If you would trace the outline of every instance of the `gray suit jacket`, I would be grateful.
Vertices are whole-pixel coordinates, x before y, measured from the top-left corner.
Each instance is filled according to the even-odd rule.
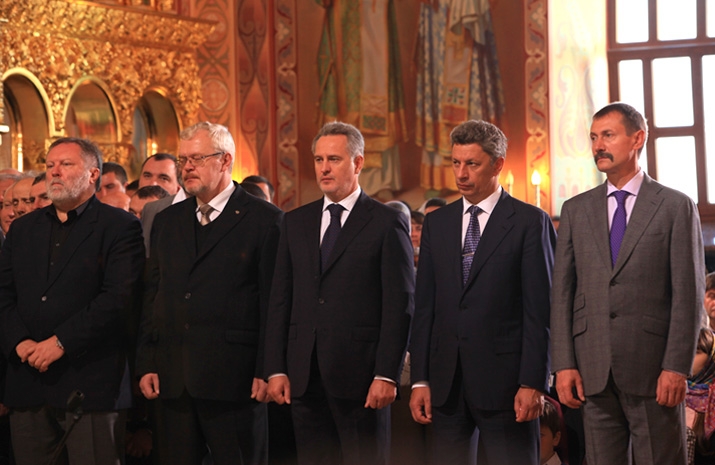
[[[679,192],[661,185],[646,175],[629,220],[616,265],[612,268],[610,254],[606,183],[569,200],[563,206],[556,251],[552,293],[551,329],[552,333],[552,367],[555,372],[566,368],[578,368],[583,379],[585,395],[594,395],[604,390],[611,372],[616,384],[624,393],[643,396],[655,396],[658,377],[663,369],[684,374],[690,374],[703,303],[705,267],[701,228],[697,209],[691,199]]]
[[[155,216],[160,212],[172,204],[176,194],[174,194],[152,202],[145,204],[142,213],[141,222],[142,224],[146,256],[149,257],[150,249],[151,230]]]

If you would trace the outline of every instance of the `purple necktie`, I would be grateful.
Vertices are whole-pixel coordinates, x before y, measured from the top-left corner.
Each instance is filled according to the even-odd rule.
[[[615,265],[626,229],[626,216],[625,199],[630,193],[626,191],[620,190],[612,193],[617,202],[617,207],[614,213],[610,234],[610,246],[611,250],[612,266],[616,266]]]
[[[336,242],[341,229],[341,214],[344,209],[340,204],[335,203],[328,205],[327,210],[329,210],[331,217],[329,225],[323,236],[320,249],[321,257],[321,272],[326,268],[330,254]]]
[[[480,230],[480,226],[478,220],[478,215],[482,209],[472,204],[467,211],[471,214],[471,216],[467,231],[465,236],[464,245],[462,253],[462,263],[463,283],[465,285],[469,276],[475,252],[479,243],[481,235]]]

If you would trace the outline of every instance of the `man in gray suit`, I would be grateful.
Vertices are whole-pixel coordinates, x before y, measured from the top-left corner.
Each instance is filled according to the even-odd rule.
[[[638,159],[647,138],[647,127],[643,116],[627,104],[613,103],[594,114],[590,135],[594,159],[598,169],[607,175],[607,182],[568,201],[563,206],[555,259],[551,318],[552,340],[552,366],[556,374],[556,385],[560,401],[573,409],[583,406],[588,465],[628,464],[632,453],[636,464],[663,465],[686,464],[686,454],[683,401],[693,357],[703,301],[705,268],[699,216],[693,201],[682,193],[658,184],[639,168]]]

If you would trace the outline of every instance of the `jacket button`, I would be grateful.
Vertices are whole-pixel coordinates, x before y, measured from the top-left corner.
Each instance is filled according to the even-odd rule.
[[[47,300],[47,296],[42,296],[41,299],[42,302],[45,302]]]
[[[320,305],[321,303],[321,305],[325,303],[325,300],[323,298],[319,298],[318,301]]]
[[[609,316],[610,316],[611,319],[615,319],[617,316],[618,315],[614,312],[611,312]]]
[[[614,279],[610,281],[609,285],[611,286],[615,286],[617,283],[618,282]]]
[[[188,330],[190,329],[190,325],[187,323],[185,323],[184,327],[187,331]]]
[[[191,298],[191,294],[192,293],[188,292],[185,295],[185,299],[188,300]]]

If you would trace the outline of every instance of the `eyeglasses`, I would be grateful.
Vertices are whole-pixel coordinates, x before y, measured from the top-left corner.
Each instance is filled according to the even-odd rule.
[[[189,161],[193,167],[200,167],[204,166],[208,158],[213,157],[218,155],[222,155],[226,152],[220,151],[215,153],[207,155],[193,155],[186,157],[181,156],[177,157],[177,163],[179,168],[183,168]]]

